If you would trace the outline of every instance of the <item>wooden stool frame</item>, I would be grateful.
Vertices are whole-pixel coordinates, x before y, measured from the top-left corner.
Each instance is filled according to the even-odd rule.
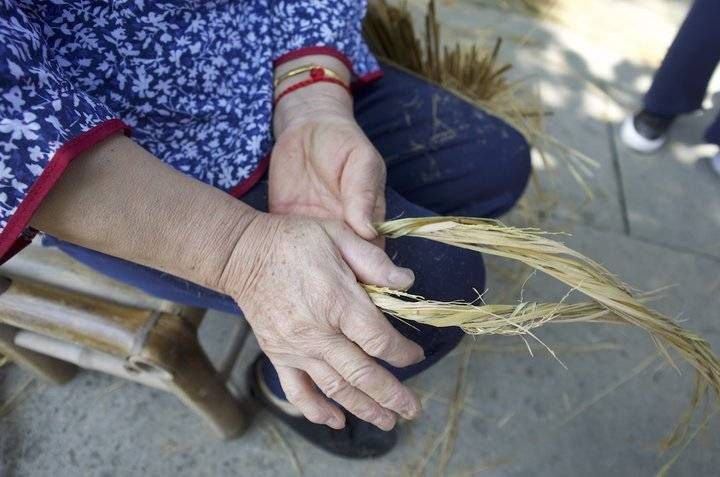
[[[247,324],[240,319],[219,369],[215,369],[200,345],[197,332],[206,310],[182,306],[148,296],[132,288],[113,281],[79,264],[58,251],[32,246],[0,268],[0,352],[22,368],[51,383],[62,384],[72,379],[79,367],[104,372],[175,394],[185,405],[196,413],[220,436],[227,439],[240,435],[245,429],[248,421],[238,402],[228,389],[226,382],[249,332]]]

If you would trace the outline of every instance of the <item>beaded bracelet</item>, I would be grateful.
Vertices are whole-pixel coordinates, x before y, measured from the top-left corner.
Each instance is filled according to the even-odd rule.
[[[290,72],[279,79],[275,84],[278,84],[289,77],[288,74],[301,70],[300,72],[290,75],[293,76],[300,73],[309,71],[311,77],[307,79],[290,86],[279,94],[274,101],[274,105],[277,105],[280,100],[287,95],[297,90],[316,83],[325,82],[336,84],[344,88],[350,94],[350,89],[348,85],[340,79],[337,74],[326,68],[318,66],[311,66],[313,67],[299,68]]]
[[[319,65],[313,64],[309,64],[298,67],[286,72],[272,82],[275,89],[283,82],[295,76],[308,72],[312,75],[314,70],[323,70],[324,76],[333,77],[331,78],[341,79],[341,76],[336,72],[330,68]]]

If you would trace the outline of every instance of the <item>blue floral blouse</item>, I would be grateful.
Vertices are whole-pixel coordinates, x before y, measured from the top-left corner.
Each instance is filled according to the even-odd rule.
[[[328,53],[344,61],[361,81],[377,76],[378,66],[361,37],[361,24],[367,2],[356,0],[164,0],[67,0],[0,0],[0,256],[6,258],[30,239],[33,231],[27,228],[31,215],[74,157],[119,130],[131,130],[135,140],[166,163],[206,183],[238,195],[249,188],[265,170],[272,145],[271,129],[273,65],[309,54]]]

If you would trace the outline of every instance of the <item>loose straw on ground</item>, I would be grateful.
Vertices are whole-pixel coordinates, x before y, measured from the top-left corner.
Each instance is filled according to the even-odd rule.
[[[365,287],[372,301],[383,311],[400,319],[441,327],[458,326],[470,334],[528,335],[534,337],[532,330],[547,323],[588,322],[609,322],[629,324],[647,331],[658,348],[673,365],[667,346],[679,353],[697,372],[696,386],[690,409],[685,413],[666,444],[672,445],[685,438],[694,408],[713,390],[716,397],[720,396],[720,363],[707,341],[642,303],[625,284],[596,262],[550,238],[550,234],[537,229],[509,227],[492,220],[458,217],[431,217],[393,220],[377,225],[378,232],[389,238],[408,236],[422,238],[486,254],[494,255],[519,261],[560,281],[591,298],[592,302],[577,304],[564,304],[523,303],[516,305],[491,305],[457,302],[436,302],[402,292],[374,287]]]

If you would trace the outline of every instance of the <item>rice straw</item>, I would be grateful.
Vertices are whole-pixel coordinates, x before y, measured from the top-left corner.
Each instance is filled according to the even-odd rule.
[[[460,302],[439,302],[398,291],[374,287],[365,287],[372,301],[383,311],[401,319],[440,327],[458,326],[470,334],[528,335],[534,337],[531,330],[549,323],[586,322],[607,322],[633,325],[647,331],[663,355],[674,365],[666,346],[678,352],[697,372],[696,386],[691,405],[666,442],[667,447],[684,439],[694,410],[705,396],[714,390],[716,399],[720,394],[720,362],[707,341],[642,303],[625,284],[598,263],[550,238],[552,234],[533,228],[517,228],[504,225],[498,221],[463,217],[400,218],[377,225],[378,232],[389,238],[408,236],[422,238],[482,253],[519,261],[556,279],[591,298],[592,302],[576,304],[521,303],[517,305],[482,305]]]
[[[466,47],[456,43],[450,46],[443,44],[434,0],[430,1],[424,19],[424,30],[420,35],[416,34],[412,18],[405,4],[398,6],[389,5],[385,0],[374,0],[369,3],[363,32],[371,51],[384,62],[442,87],[449,92],[501,118],[517,129],[538,152],[541,159],[549,169],[549,156],[556,156],[591,200],[594,194],[587,180],[599,166],[595,160],[570,147],[566,146],[546,132],[542,120],[549,112],[545,110],[537,90],[529,86],[523,81],[513,81],[508,78],[508,73],[512,68],[512,64],[500,60],[500,52],[503,41],[499,37],[489,46],[473,45]]]

